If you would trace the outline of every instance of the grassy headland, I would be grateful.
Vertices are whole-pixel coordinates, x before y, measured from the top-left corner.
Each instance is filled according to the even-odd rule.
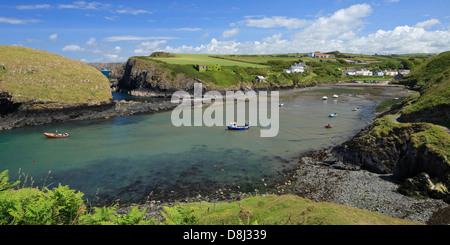
[[[66,104],[75,103],[96,103],[109,101],[112,97],[110,90],[110,84],[107,78],[94,68],[80,61],[71,60],[62,56],[39,50],[35,50],[30,48],[0,45],[0,91],[6,92],[12,95],[12,101],[17,102],[49,102]]]

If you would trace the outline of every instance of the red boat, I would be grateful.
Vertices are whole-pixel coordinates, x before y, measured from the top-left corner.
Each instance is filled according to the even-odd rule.
[[[67,133],[62,134],[54,133],[44,133],[45,136],[49,138],[68,138],[69,136],[69,134]]]
[[[330,128],[334,127],[330,124],[325,125],[326,128]]]

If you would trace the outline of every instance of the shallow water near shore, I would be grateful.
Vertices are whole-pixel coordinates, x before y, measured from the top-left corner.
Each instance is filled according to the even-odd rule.
[[[280,126],[278,136],[271,138],[261,138],[259,125],[244,131],[228,131],[225,126],[219,127],[174,127],[171,122],[171,112],[96,120],[68,122],[64,123],[22,128],[0,132],[0,172],[8,168],[11,181],[20,178],[23,182],[28,175],[27,185],[55,187],[60,183],[85,193],[85,198],[91,201],[100,200],[104,203],[115,201],[136,202],[157,198],[192,196],[211,193],[220,188],[237,188],[244,192],[264,189],[274,183],[279,175],[290,171],[297,166],[299,155],[304,152],[332,146],[341,143],[354,135],[376,117],[372,112],[378,101],[407,94],[407,90],[377,88],[363,89],[343,89],[331,87],[324,89],[310,89],[297,93],[291,92],[279,98],[286,105],[279,108]],[[71,136],[66,139],[48,139],[41,133],[56,131],[63,133],[68,132]],[[339,94],[339,99],[332,99],[330,92]],[[331,130],[324,127],[328,122],[334,126]],[[333,118],[327,117],[332,113],[337,113],[339,117]],[[321,100],[324,95],[328,96],[329,100]],[[360,111],[351,111],[356,107],[360,107]]]

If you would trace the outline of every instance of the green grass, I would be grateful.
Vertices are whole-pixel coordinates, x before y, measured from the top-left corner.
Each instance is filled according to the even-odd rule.
[[[399,98],[398,100],[392,99],[387,99],[383,101],[375,108],[375,112],[377,113],[381,113],[386,111],[388,110],[394,105],[401,103],[406,98]]]
[[[417,113],[421,111],[431,111],[439,107],[442,107],[447,110],[450,108],[450,67],[447,70],[439,74],[437,74],[425,85],[421,91],[421,94],[417,101],[405,107],[402,111],[403,114],[412,114]]]
[[[240,224],[279,225],[408,225],[419,224],[413,222],[391,217],[370,211],[333,203],[323,202],[316,202],[296,196],[288,195],[279,196],[271,195],[266,196],[258,196],[244,199],[240,201],[229,203],[224,202],[218,203],[194,203],[186,205],[192,208],[201,225],[233,225]]]
[[[428,151],[434,152],[438,155],[441,156],[445,163],[450,165],[450,135],[440,127],[430,123],[399,123],[392,121],[389,117],[393,115],[386,115],[385,117],[379,118],[374,121],[373,126],[374,126],[369,133],[369,136],[377,138],[388,137],[392,136],[393,130],[404,128],[414,128],[414,133],[411,134],[411,141],[414,145],[414,147],[418,149],[425,146],[428,148]]]
[[[269,67],[265,65],[255,64],[224,59],[216,58],[210,55],[204,54],[172,54],[176,57],[155,57],[157,58],[152,57],[148,57],[148,59],[152,59],[161,61],[165,62],[169,64],[184,65],[195,65],[199,64],[202,65],[219,64],[222,66],[233,66],[248,67],[265,68]]]
[[[80,61],[71,60],[59,55],[54,54],[44,51],[21,47],[9,46],[0,45],[0,61],[7,68],[0,73],[0,91],[5,91],[11,94],[16,102],[34,101],[64,103],[95,103],[109,101],[112,97],[110,90],[110,84],[107,78],[94,68]]]

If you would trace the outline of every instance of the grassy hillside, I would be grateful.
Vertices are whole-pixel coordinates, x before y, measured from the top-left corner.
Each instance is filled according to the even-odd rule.
[[[412,75],[405,79],[409,84],[413,81],[417,81],[417,84],[424,84],[420,92],[420,96],[412,99],[408,105],[403,108],[401,112],[402,114],[400,119],[404,121],[418,121],[433,122],[447,125],[450,125],[450,56],[450,52],[445,52],[429,60],[413,71]]]
[[[80,61],[76,61],[68,59],[62,56],[39,50],[35,50],[30,48],[0,45],[0,91],[5,91],[14,97],[11,99],[16,102],[36,101],[41,102],[70,103],[95,103],[109,101],[112,97],[110,90],[110,84],[107,78],[94,68]]]
[[[198,224],[205,225],[225,225],[248,224],[271,225],[412,225],[417,223],[388,216],[366,210],[333,203],[321,202],[316,202],[296,196],[288,195],[277,196],[273,195],[267,196],[258,196],[244,199],[238,202],[226,203],[197,203],[187,204],[193,211],[196,218],[198,218]]]
[[[255,55],[218,55],[196,54],[172,54],[161,52],[156,52],[149,56],[132,57],[132,59],[138,59],[144,61],[153,62],[158,61],[158,66],[170,71],[174,78],[177,74],[182,73],[190,77],[195,78],[221,86],[235,86],[243,83],[263,87],[289,87],[299,85],[299,86],[314,83],[325,83],[341,81],[360,80],[384,80],[393,79],[393,76],[376,77],[374,76],[345,76],[342,70],[364,67],[372,71],[379,70],[404,69],[412,69],[425,61],[428,57],[423,55],[411,56],[404,56],[398,55],[392,56],[345,54],[335,51],[336,58],[330,59],[323,59],[309,58],[307,53],[297,54],[277,54]],[[289,74],[282,71],[288,68],[292,65],[303,61],[307,66],[303,74],[297,73]],[[210,65],[217,64],[221,65],[221,71],[213,71],[199,72],[193,67],[196,65]],[[263,75],[266,79],[265,83],[258,83],[254,77]],[[346,62],[351,61],[355,63]]]
[[[439,55],[427,60],[420,65],[415,68],[410,74],[403,79],[402,83],[412,87],[416,85],[423,86],[436,75],[440,74],[450,68],[450,51],[439,54]]]

